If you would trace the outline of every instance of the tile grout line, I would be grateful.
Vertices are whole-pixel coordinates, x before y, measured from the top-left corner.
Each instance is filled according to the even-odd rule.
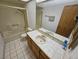
[[[6,43],[4,42],[5,43],[3,49],[3,59],[5,59],[5,51]]]
[[[16,50],[16,54],[17,58],[18,59],[18,55],[15,43],[16,43],[14,39],[14,45]]]
[[[14,49],[16,50],[14,51],[16,54],[14,57],[16,57],[18,59],[20,57],[18,56],[20,52],[19,53],[17,51],[21,49],[21,52],[24,59],[26,59],[26,55],[28,58],[29,59],[29,57],[32,57],[27,54],[24,54],[24,52],[28,52],[28,50],[25,50],[25,48],[24,47],[27,47],[28,48],[26,45],[25,42],[18,41],[18,40],[21,40],[21,39],[18,39],[17,41],[15,40],[13,41],[13,44],[14,44]],[[11,42],[8,43],[9,44],[9,57],[10,59],[13,59],[13,57],[11,57],[11,55],[12,53],[11,53],[11,46],[10,46],[11,45]],[[16,44],[18,44],[19,48],[17,49]],[[21,43],[25,45],[23,45],[21,46]],[[18,43],[17,42],[18,42]],[[22,48],[23,48],[23,49]]]
[[[17,58],[18,59],[18,54],[16,50]],[[20,47],[20,43],[19,41],[19,45]],[[23,53],[23,49],[22,52],[20,53]],[[20,48],[22,49],[21,46]],[[25,57],[23,58],[25,59]],[[19,38],[19,40],[20,40],[20,39]],[[23,55],[24,57],[24,54]]]
[[[10,59],[11,59],[10,50],[10,44],[11,40],[9,43],[9,53]]]
[[[22,51],[24,58],[25,59],[25,54],[24,56],[23,49]],[[20,45],[21,49],[23,48],[21,47]],[[20,44],[20,43],[19,42],[19,44]]]
[[[10,52],[10,42],[7,43],[8,44],[9,43],[9,48],[8,46],[9,50],[9,55],[10,59],[11,59]]]

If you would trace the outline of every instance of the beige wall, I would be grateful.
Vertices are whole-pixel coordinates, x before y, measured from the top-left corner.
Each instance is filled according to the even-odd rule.
[[[36,29],[41,28],[42,24],[42,8],[38,7],[36,9]]]
[[[5,31],[9,29],[10,30],[9,28],[5,28],[16,24],[19,24],[20,27],[23,27],[24,25],[24,17],[21,12],[16,9],[8,8],[4,7],[0,7],[0,31]]]
[[[4,33],[5,33],[6,38],[8,36],[14,35],[20,32],[23,32],[24,30],[25,23],[24,22],[24,17],[23,13],[19,11],[16,9],[4,7],[0,7],[0,31]]]

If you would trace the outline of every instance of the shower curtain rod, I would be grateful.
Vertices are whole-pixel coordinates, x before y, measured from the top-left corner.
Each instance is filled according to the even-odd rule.
[[[12,6],[1,4],[0,5],[0,6],[12,8],[24,10],[26,9],[21,7]]]

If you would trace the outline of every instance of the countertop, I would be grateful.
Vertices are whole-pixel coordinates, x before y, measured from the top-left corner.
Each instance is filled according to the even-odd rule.
[[[62,45],[57,42],[53,40],[48,37],[46,37],[46,41],[47,40],[45,44],[41,44],[36,41],[39,40],[35,38],[39,35],[42,35],[42,33],[41,33],[37,30],[35,30],[27,33],[29,36],[37,45],[50,59],[63,59],[63,58],[65,51],[63,48],[63,45]],[[68,40],[68,38],[62,36],[53,32],[52,31],[53,34],[53,36],[57,38],[63,42],[65,41],[63,40]],[[45,32],[51,32],[51,31],[49,31],[43,28],[38,29],[41,30]]]

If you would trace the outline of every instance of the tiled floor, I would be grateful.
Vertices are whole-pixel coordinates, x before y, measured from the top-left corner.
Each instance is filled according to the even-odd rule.
[[[22,39],[18,39],[13,41],[12,41],[6,44],[5,49],[5,58],[3,59],[36,59],[32,52],[28,46],[27,42],[25,41],[20,40]]]

